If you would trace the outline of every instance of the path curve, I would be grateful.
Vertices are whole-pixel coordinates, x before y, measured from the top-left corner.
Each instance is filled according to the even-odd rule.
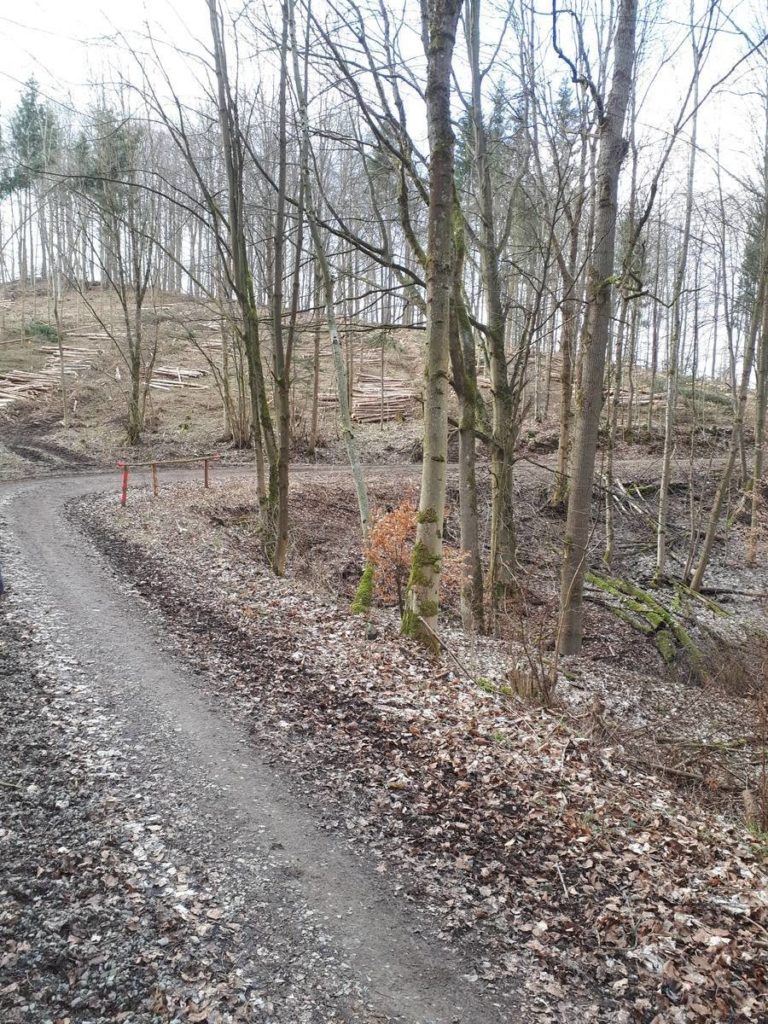
[[[116,473],[79,475],[0,484],[0,510],[10,533],[6,572],[16,592],[43,592],[57,619],[56,627],[74,648],[98,699],[116,712],[124,723],[124,743],[143,744],[163,758],[168,787],[189,803],[185,812],[206,825],[230,866],[230,884],[242,889],[251,874],[275,869],[291,879],[297,928],[309,910],[326,923],[339,957],[366,994],[367,1011],[349,1009],[345,1018],[352,1022],[399,1021],[410,1024],[489,1024],[527,1019],[466,979],[472,965],[457,960],[425,932],[430,928],[415,910],[399,906],[360,858],[352,856],[340,838],[320,831],[311,807],[302,805],[255,747],[246,729],[203,695],[189,668],[163,648],[159,617],[119,582],[88,541],[64,517],[64,505],[70,498],[117,487]]]

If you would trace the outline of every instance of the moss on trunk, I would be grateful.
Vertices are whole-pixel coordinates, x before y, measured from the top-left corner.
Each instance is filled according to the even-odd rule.
[[[372,605],[375,581],[375,565],[371,562],[367,562],[365,566],[351,606],[351,611],[356,614],[366,614],[370,609]]]
[[[595,573],[587,573],[586,578],[587,582],[612,598],[614,602],[607,602],[607,607],[620,618],[645,635],[654,639],[657,648],[667,664],[672,663],[681,652],[685,655],[697,674],[703,671],[703,659],[700,651],[674,611],[659,602],[657,598],[630,581],[614,577],[601,576]]]

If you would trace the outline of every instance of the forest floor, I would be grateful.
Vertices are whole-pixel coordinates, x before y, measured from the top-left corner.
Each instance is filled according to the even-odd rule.
[[[334,416],[324,417],[316,465],[306,465],[306,408],[299,408],[292,480],[289,573],[281,580],[268,573],[260,549],[250,456],[223,443],[215,388],[153,394],[147,434],[137,450],[124,443],[124,386],[117,359],[70,302],[68,328],[93,349],[91,369],[71,384],[72,427],[64,431],[55,392],[0,411],[0,556],[8,589],[0,605],[0,696],[4,758],[0,776],[0,1019],[15,1024],[208,1022],[478,1024],[499,1020],[665,1024],[701,1021],[768,1021],[768,835],[744,826],[743,796],[766,770],[768,647],[768,561],[763,543],[754,568],[745,568],[746,534],[733,493],[700,601],[670,584],[652,592],[681,628],[663,645],[622,618],[616,583],[650,589],[660,444],[655,430],[616,452],[616,551],[610,571],[601,566],[605,511],[597,507],[591,561],[610,589],[589,585],[584,654],[559,662],[557,688],[547,708],[522,701],[515,691],[520,679],[552,664],[563,520],[547,503],[557,437],[555,417],[525,424],[515,467],[519,586],[494,638],[465,633],[449,594],[441,629],[446,649],[434,662],[398,633],[397,611],[381,597],[365,618],[348,611],[362,564],[358,518]],[[703,424],[681,418],[672,495],[670,559],[679,577],[713,494],[728,429],[714,399]],[[361,425],[359,434],[375,515],[418,493],[419,422]],[[198,304],[169,301],[152,308],[167,365],[204,363],[188,326],[204,341],[215,333]],[[203,491],[199,472],[162,471],[160,497],[151,497],[146,471],[133,474],[128,507],[118,507],[115,461],[175,458],[220,450],[212,490]],[[45,356],[26,326],[35,309],[0,300],[0,360],[33,371]],[[387,371],[406,378],[417,364],[420,337],[397,336],[387,351]],[[449,479],[448,544],[458,537],[455,471]],[[376,365],[377,353],[358,340],[354,365]],[[480,460],[480,500],[487,503],[487,469]]]
[[[681,790],[671,772],[688,742],[733,741],[758,731],[754,701],[714,678],[704,683],[665,665],[653,645],[622,625],[600,604],[591,608],[585,657],[564,661],[555,706],[535,709],[512,695],[505,681],[529,640],[471,637],[449,622],[445,635],[451,653],[433,663],[397,634],[394,611],[380,608],[365,622],[347,611],[359,564],[354,502],[345,472],[315,469],[295,477],[292,573],[276,581],[263,564],[255,534],[252,481],[229,472],[207,493],[197,480],[164,486],[159,499],[137,489],[121,510],[101,477],[7,485],[6,520],[17,548],[5,554],[11,585],[5,645],[45,644],[35,678],[15,696],[30,713],[5,717],[19,727],[17,765],[7,770],[18,815],[3,837],[16,852],[4,966],[13,981],[0,996],[22,1021],[31,1004],[62,1009],[75,993],[88,995],[71,1020],[113,1019],[107,997],[124,932],[104,895],[99,865],[63,926],[37,911],[51,884],[71,902],[75,882],[96,846],[130,858],[131,869],[109,870],[133,894],[136,856],[102,834],[135,812],[120,786],[139,790],[152,823],[174,826],[156,857],[213,899],[227,870],[241,879],[245,860],[264,886],[223,908],[233,930],[209,929],[206,909],[197,972],[185,969],[202,911],[177,921],[171,870],[137,888],[157,901],[138,916],[142,933],[126,953],[137,967],[136,1020],[170,1020],[181,1005],[205,1020],[409,1021],[578,1020],[663,1022],[766,1019],[768,928],[765,838],[749,833],[732,813],[744,765],[701,747],[687,766],[695,780]],[[110,783],[74,781],[78,799],[47,810],[70,855],[53,880],[34,880],[25,848],[51,849],[45,808],[28,815],[51,743],[47,722],[69,715],[118,723],[115,739],[72,725],[90,759],[112,750]],[[290,938],[277,950],[302,971],[279,983],[269,972],[273,933],[255,933],[275,910],[270,886],[286,874],[300,890],[304,911],[289,906]],[[519,475],[523,558],[538,566],[527,592],[544,608],[551,568],[525,537],[549,477],[546,468],[531,466]],[[399,498],[417,478],[402,467],[371,475],[372,494],[380,508]],[[742,647],[761,622],[763,609],[743,600],[725,628]],[[91,941],[76,909],[90,900],[108,922],[93,926],[103,950],[85,949],[94,964],[80,971],[79,943]],[[390,945],[375,952],[385,977],[360,957],[361,932]],[[294,951],[294,926],[319,914],[327,935],[305,934]],[[167,948],[146,960],[167,913],[174,921]],[[656,472],[648,458],[618,467],[627,480]],[[733,542],[716,572],[733,575],[741,557]],[[96,811],[106,791],[116,799],[116,824]],[[763,571],[738,580],[740,590],[767,589]],[[269,842],[242,849],[268,821]],[[84,810],[92,835],[80,831],[73,808]],[[18,934],[35,921],[40,934],[33,944]],[[366,916],[372,908],[399,916],[396,923]],[[220,971],[235,962],[237,985]],[[345,982],[331,993],[327,979],[344,975]],[[454,986],[438,973],[448,963]],[[191,844],[197,863],[184,861]]]

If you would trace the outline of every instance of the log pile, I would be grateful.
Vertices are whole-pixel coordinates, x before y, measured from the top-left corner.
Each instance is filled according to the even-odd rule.
[[[357,423],[378,422],[392,420],[402,420],[414,417],[418,412],[421,393],[411,382],[397,378],[384,378],[383,382],[379,375],[360,373],[352,393],[352,417]]]
[[[351,411],[352,419],[361,423],[408,419],[419,414],[421,391],[410,382],[399,378],[384,378],[383,385],[380,375],[360,372],[351,393]],[[335,409],[339,403],[335,390],[319,393],[318,402],[320,409]]]
[[[208,384],[199,383],[199,379],[205,376],[208,371],[197,368],[169,367],[157,366],[153,368],[149,386],[156,389],[165,390],[172,390],[177,388],[198,389],[206,389]]]
[[[646,407],[652,404],[655,406],[666,406],[666,393],[657,393],[651,396],[650,391],[642,390],[635,393],[633,400],[635,407]],[[623,390],[619,395],[619,404],[625,406],[629,404],[629,392]]]
[[[12,370],[4,373],[0,378],[0,408],[4,408],[24,399],[33,399],[54,389],[57,384],[56,380],[42,371],[34,372],[19,370]]]
[[[94,350],[64,346],[60,356],[59,347],[44,347],[40,350],[49,355],[42,369],[37,371],[9,370],[0,375],[0,408],[5,408],[21,400],[35,399],[59,388],[61,380],[61,356],[63,356],[64,374],[77,377],[81,372],[91,369],[92,364],[88,357],[96,354]]]
[[[93,362],[91,358],[97,354],[96,350],[63,345],[61,355],[63,355],[65,373],[75,375],[81,372],[88,371],[93,368]],[[60,377],[60,355],[58,346],[43,346],[38,349],[47,354],[49,358],[46,362],[43,372],[54,371],[56,375]]]
[[[318,405],[320,409],[335,409],[338,404],[338,397],[336,391],[330,392],[322,392],[318,394]]]

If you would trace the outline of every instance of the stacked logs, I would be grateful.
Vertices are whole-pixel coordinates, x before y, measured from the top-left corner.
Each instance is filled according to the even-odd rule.
[[[408,381],[392,377],[384,377],[383,382],[380,375],[361,373],[357,377],[351,396],[351,414],[354,421],[361,423],[368,423],[408,419],[417,416],[420,408],[421,392]],[[334,409],[339,404],[336,392],[327,391],[318,395],[319,406],[323,409]]]
[[[352,393],[352,418],[360,423],[407,419],[417,415],[421,393],[411,382],[397,378],[382,378],[377,375],[360,373]]]
[[[199,383],[199,379],[206,375],[206,370],[195,368],[171,367],[157,366],[153,368],[149,386],[156,389],[165,390],[172,390],[177,388],[206,389],[208,385]]]
[[[76,376],[81,372],[90,369],[92,365],[88,357],[96,354],[93,350],[63,346],[60,354],[58,347],[42,347],[41,351],[47,353],[48,357],[43,368],[37,371],[9,370],[0,375],[0,408],[8,407],[18,401],[33,399],[57,389],[61,382],[61,362],[63,356],[64,373],[69,376]]]

